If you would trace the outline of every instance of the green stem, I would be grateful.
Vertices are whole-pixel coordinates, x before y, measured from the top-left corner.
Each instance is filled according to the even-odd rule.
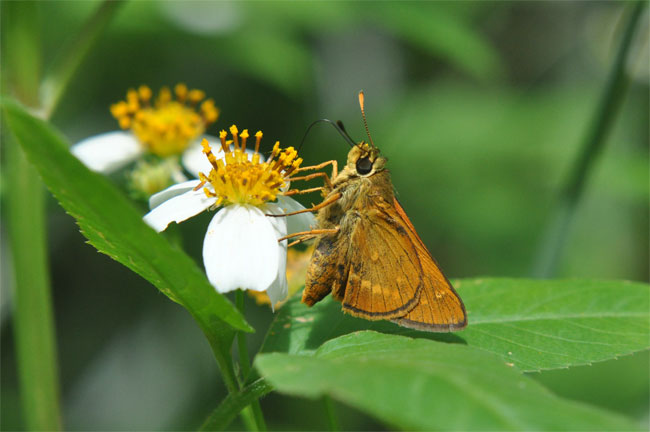
[[[247,347],[246,334],[243,332],[237,332],[237,341],[240,366],[242,378],[242,383],[245,384],[250,374],[250,361]],[[254,399],[251,403],[250,406],[257,430],[262,431],[266,431],[266,426],[260,404],[258,399]],[[245,315],[245,299],[243,290],[237,290],[236,295],[236,307],[244,317]]]
[[[5,156],[4,165],[7,182],[5,212],[14,271],[13,286],[13,326],[22,412],[26,428],[30,430],[60,430],[62,426],[60,406],[56,340],[49,275],[45,214],[46,197],[37,172],[27,161],[17,141],[4,133]],[[38,3],[33,2],[3,2],[2,7],[3,42],[4,59],[7,73],[3,83],[8,85],[15,96],[32,109],[38,109],[38,84],[41,77],[41,46]]]
[[[329,431],[341,431],[339,424],[338,419],[336,415],[334,404],[329,396],[325,395],[322,399],[324,407],[328,421]]]
[[[619,111],[629,83],[629,79],[625,72],[627,60],[639,19],[646,3],[645,1],[638,1],[630,4],[631,12],[626,25],[625,31],[620,43],[615,61],[610,72],[609,77],[585,137],[583,147],[567,181],[561,191],[558,205],[541,244],[533,271],[534,276],[546,278],[551,277],[555,274],[563,252],[567,237],[576,208],[583,193],[589,174],[604,146],[607,135]]]
[[[61,423],[57,355],[46,243],[45,212],[45,197],[35,169],[28,163],[15,139],[6,139],[6,158],[5,162],[7,181],[10,186],[6,190],[6,210],[14,271],[14,301],[13,321],[22,407],[26,427],[31,430],[61,430]]]
[[[230,347],[232,344],[232,337],[227,341],[228,338],[219,339],[215,337],[212,331],[201,323],[202,329],[212,349],[214,357],[221,372],[224,383],[229,394],[235,394],[239,391],[239,387],[231,356],[229,350],[225,347]]]
[[[272,386],[261,378],[242,389],[239,393],[228,395],[224,400],[208,417],[202,425],[199,430],[203,431],[212,430],[225,430],[236,416],[246,407],[263,396],[269,393],[273,390]]]
[[[81,31],[68,48],[62,51],[65,54],[57,58],[53,66],[41,85],[41,98],[45,117],[50,117],[56,108],[68,84],[84,58],[99,36],[107,26],[120,6],[125,2],[121,0],[105,0],[87,21]]]

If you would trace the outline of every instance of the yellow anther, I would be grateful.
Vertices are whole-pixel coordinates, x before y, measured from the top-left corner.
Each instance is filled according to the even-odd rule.
[[[229,146],[226,140],[227,134],[228,133],[224,130],[221,130],[219,136],[224,153],[227,153],[229,150]]]
[[[179,83],[175,86],[174,90],[177,100],[182,103],[184,102],[186,98],[188,93],[188,89],[186,85],[183,83]]]
[[[244,150],[246,149],[246,142],[249,136],[249,134],[248,129],[244,129],[240,135],[241,141],[242,139],[241,145],[241,149]]]
[[[234,141],[235,149],[238,149],[239,147],[238,130],[235,124],[230,127],[230,133],[232,134]]]
[[[165,86],[166,87],[162,87],[159,93],[156,103],[160,106],[167,104],[171,99],[172,98],[170,89],[169,88]]]
[[[126,102],[122,101],[119,102],[111,105],[110,110],[112,115],[116,118],[122,117],[123,116],[128,115],[128,107]]]
[[[128,129],[131,125],[131,118],[127,116],[123,117],[121,117],[118,119],[119,125],[121,129]]]
[[[192,104],[196,104],[197,103],[205,98],[205,94],[206,93],[201,90],[195,89],[193,89],[189,91],[188,95],[188,99]]]
[[[139,97],[137,92],[133,89],[129,89],[127,92],[127,102],[130,103],[139,103]]]
[[[138,89],[138,94],[141,101],[146,103],[149,102],[152,96],[152,92],[150,88],[149,87],[145,85],[141,85]]]
[[[258,153],[259,151],[260,143],[263,136],[263,134],[261,131],[257,131],[255,135],[256,139],[255,148],[255,153]]]

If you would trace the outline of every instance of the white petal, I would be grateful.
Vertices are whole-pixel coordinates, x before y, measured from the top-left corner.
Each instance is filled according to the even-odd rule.
[[[152,209],[158,206],[171,198],[189,191],[193,189],[200,184],[200,180],[191,180],[173,185],[153,195],[149,199],[149,207]]]
[[[286,274],[287,246],[287,240],[278,243],[279,255],[279,262],[277,275],[274,281],[267,291],[273,311],[276,303],[285,299],[288,295],[288,284]],[[274,228],[277,238],[284,237],[287,233],[287,223],[286,218],[268,218]],[[267,204],[265,212],[275,214],[282,214],[283,210],[275,203]]]
[[[179,223],[205,210],[211,206],[216,202],[217,198],[213,197],[207,197],[202,189],[195,191],[191,189],[166,201],[156,207],[144,216],[144,221],[153,228],[159,232],[164,231],[171,222]],[[165,193],[166,191],[160,192]]]
[[[293,233],[311,230],[316,224],[314,215],[310,212],[306,212],[298,215],[289,216],[285,218],[287,221],[287,233]],[[289,213],[305,209],[302,205],[292,198],[279,195],[277,204],[281,210],[278,214],[283,213]]]
[[[287,253],[286,246],[280,248],[278,272],[277,277],[268,289],[267,292],[273,312],[276,303],[286,299],[288,295],[288,283],[286,275],[286,267]]]
[[[197,178],[200,171],[201,172],[208,175],[212,168],[212,166],[202,150],[201,142],[203,138],[207,139],[209,142],[213,153],[217,159],[221,159],[224,155],[219,138],[209,135],[205,135],[190,145],[185,151],[182,156],[182,163],[186,170]],[[246,150],[251,160],[254,151],[249,148]],[[249,138],[247,144],[251,145],[251,138]],[[264,161],[264,157],[261,155],[261,161]],[[254,145],[254,140],[252,142]]]
[[[260,209],[252,206],[235,204],[227,206],[218,211],[210,223],[204,240],[203,251],[204,264],[208,278],[212,284],[220,292],[227,292],[239,288],[260,291],[267,290],[277,276],[279,262],[277,236],[272,224]]]
[[[143,151],[142,147],[131,132],[115,131],[94,136],[81,141],[71,147],[71,152],[89,168],[94,171],[105,173],[110,173],[122,167],[135,160]]]

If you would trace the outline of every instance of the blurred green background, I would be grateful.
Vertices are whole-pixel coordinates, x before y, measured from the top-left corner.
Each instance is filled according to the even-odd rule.
[[[107,107],[123,98],[127,89],[144,83],[155,89],[180,82],[206,91],[223,113],[209,134],[232,125],[265,132],[267,151],[277,138],[284,145],[298,145],[309,123],[320,118],[343,120],[354,139],[365,139],[356,93],[365,90],[367,119],[375,143],[387,157],[398,196],[420,234],[449,277],[503,276],[530,277],[558,202],[558,194],[570,174],[602,92],[622,31],[627,4],[610,2],[380,2],[130,2],[122,5],[79,69],[51,120],[71,142],[118,128]],[[148,283],[86,244],[72,219],[51,198],[48,203],[48,230],[64,419],[66,429],[105,430],[173,430],[196,427],[226,394],[206,341],[187,313],[154,290]],[[626,68],[632,82],[603,152],[597,158],[569,231],[555,278],[612,278],[648,281],[649,172],[648,165],[648,16],[646,10]],[[595,365],[533,375],[557,393],[621,412],[648,424],[648,354],[644,353]],[[1,426],[3,430],[21,428],[11,317],[11,268],[6,235],[2,235]],[[41,33],[44,69],[55,62],[61,47],[72,43],[86,20],[98,6],[98,2],[38,2],[34,19]],[[324,429],[327,425],[321,403],[271,395],[261,401],[270,429]],[[301,152],[308,165],[334,158],[343,163],[348,147],[332,128],[321,125],[310,134]],[[198,260],[208,214],[170,230]],[[249,341],[254,353],[272,316],[270,309],[250,302],[246,319],[259,331]],[[376,429],[384,427],[361,413],[336,404],[341,423],[345,429]],[[20,49],[3,36],[3,53]],[[306,205],[320,198],[315,195],[303,199]]]

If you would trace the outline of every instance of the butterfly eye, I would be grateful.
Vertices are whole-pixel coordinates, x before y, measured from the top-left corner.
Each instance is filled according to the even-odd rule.
[[[363,157],[365,158],[360,158],[356,163],[356,169],[358,173],[359,174],[364,175],[369,173],[372,169],[373,164],[368,157]]]

